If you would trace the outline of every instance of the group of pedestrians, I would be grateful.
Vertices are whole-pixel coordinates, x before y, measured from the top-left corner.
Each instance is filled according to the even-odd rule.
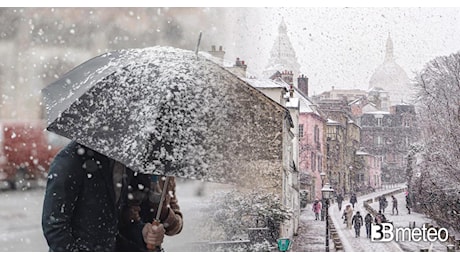
[[[385,209],[387,208],[388,204],[388,202],[385,196],[386,195],[383,195],[379,197],[379,211],[382,211],[380,212],[385,213]],[[392,215],[395,215],[395,211],[397,216],[398,214],[399,216],[398,202],[397,198],[393,195],[391,195],[392,205]],[[406,192],[405,196],[406,204],[406,209],[408,210],[408,214],[412,213],[411,212],[411,207],[412,207],[410,198],[408,193]]]
[[[378,224],[388,222],[388,221],[384,214],[388,204],[387,198],[384,194],[378,198],[379,202],[379,210],[375,217],[368,213],[363,217],[360,212],[361,211],[356,211],[356,214],[353,215],[356,203],[358,202],[356,194],[353,192],[350,196],[349,204],[346,204],[342,214],[343,224],[345,224],[347,229],[350,229],[354,228],[355,232],[355,238],[360,237],[360,231],[363,226],[365,226],[366,232],[366,237],[371,239],[371,227],[373,223]],[[319,220],[319,215],[322,209],[322,205],[320,201],[316,200],[313,205],[313,210],[315,213],[315,220]],[[392,207],[392,215],[397,214],[395,215],[399,215],[398,205],[398,201],[394,195],[391,195]],[[339,193],[336,195],[336,199],[339,211],[342,211],[342,207],[344,199],[343,195]],[[408,211],[408,214],[410,214],[411,202],[407,193],[406,194],[406,207]]]

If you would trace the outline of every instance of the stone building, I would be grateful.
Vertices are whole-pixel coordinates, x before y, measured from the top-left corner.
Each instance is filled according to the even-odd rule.
[[[398,105],[390,107],[390,112],[384,111],[364,112],[360,118],[361,132],[362,130],[361,146],[363,151],[380,157],[382,164],[382,181],[388,183],[403,182],[406,180],[405,175],[405,170],[407,159],[406,157],[409,150],[410,144],[417,141],[418,132],[415,117],[415,109],[413,105]]]
[[[326,163],[326,175],[330,183],[336,191],[338,193],[346,194],[356,190],[357,184],[354,177],[355,171],[356,152],[359,150],[361,130],[351,113],[351,109],[346,100],[342,99],[336,100],[330,99],[317,101],[319,108],[327,119],[326,126],[326,152],[327,156]]]
[[[299,106],[300,108],[299,98],[295,97],[291,91],[288,84],[281,80],[261,79],[263,80],[246,78],[243,80],[260,91],[264,95],[289,110],[289,117],[291,123],[290,130],[285,133],[285,139],[283,148],[285,171],[280,177],[283,181],[283,204],[295,213],[289,222],[281,227],[281,234],[285,235],[285,237],[291,237],[297,233],[300,219],[300,198],[299,167],[299,138],[298,134],[299,130]],[[252,188],[260,188],[256,185]]]

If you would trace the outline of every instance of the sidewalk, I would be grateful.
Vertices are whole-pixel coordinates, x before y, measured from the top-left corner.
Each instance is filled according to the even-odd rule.
[[[325,221],[315,220],[314,212],[311,209],[313,204],[307,204],[306,208],[302,209],[300,217],[300,224],[299,228],[298,235],[293,238],[291,250],[289,251],[296,252],[325,252],[325,237],[326,223]],[[331,240],[329,244],[330,251],[334,251],[333,244]]]
[[[432,243],[428,242],[390,241],[392,242],[373,242],[366,237],[366,232],[364,227],[361,228],[361,236],[356,239],[354,229],[347,229],[341,218],[342,214],[338,209],[337,203],[332,203],[329,208],[329,213],[343,245],[345,252],[420,252],[421,249],[429,249],[436,252],[446,252],[446,244],[438,241]],[[291,252],[325,252],[325,221],[314,221],[314,214],[311,209],[312,204],[308,204],[301,212],[300,221],[300,225],[298,235],[293,238]],[[409,227],[409,222],[415,222],[417,228],[426,223],[432,223],[434,226],[436,223],[422,214],[413,212],[409,215],[406,208],[404,193],[402,192],[397,194],[399,215],[391,215],[391,197],[388,196],[389,205],[385,212],[385,216],[393,223],[395,227]],[[363,202],[369,199],[373,199],[379,196],[399,189],[404,186],[395,186],[392,188],[386,189],[358,197],[358,202],[355,206],[354,214],[358,209],[363,217],[368,213],[364,208]],[[330,240],[329,245],[330,252],[335,252],[334,243]],[[378,202],[374,202],[369,205],[378,211]],[[346,199],[342,206],[342,211],[348,203]]]

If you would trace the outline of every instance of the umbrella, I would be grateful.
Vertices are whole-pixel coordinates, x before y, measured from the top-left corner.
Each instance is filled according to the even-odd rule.
[[[47,111],[48,130],[78,142],[119,161],[134,170],[142,173],[190,178],[214,182],[237,183],[256,171],[268,175],[279,176],[282,154],[282,126],[285,121],[287,110],[214,61],[208,56],[170,47],[157,46],[143,49],[128,49],[109,52],[91,59],[76,67],[42,90]]]

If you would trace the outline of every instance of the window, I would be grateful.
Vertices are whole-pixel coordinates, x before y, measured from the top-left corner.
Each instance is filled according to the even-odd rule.
[[[322,166],[322,156],[320,155],[318,155],[318,171],[321,172],[323,171]]]
[[[382,145],[382,137],[381,136],[377,136],[375,137],[374,138],[374,144],[379,146]]]
[[[336,140],[337,136],[336,138],[336,130],[335,126],[327,126],[327,137],[331,140]]]
[[[299,138],[303,138],[303,130],[304,132],[303,126],[304,128],[303,124],[299,124]]]
[[[315,124],[314,131],[314,140],[317,144],[319,141],[319,127],[316,125]]]
[[[382,118],[377,118],[377,126],[382,126]]]
[[[403,119],[403,123],[404,127],[410,127],[410,122],[409,118],[405,117]]]
[[[311,169],[313,172],[316,171],[316,157],[314,153],[312,151],[310,160],[311,162]]]

